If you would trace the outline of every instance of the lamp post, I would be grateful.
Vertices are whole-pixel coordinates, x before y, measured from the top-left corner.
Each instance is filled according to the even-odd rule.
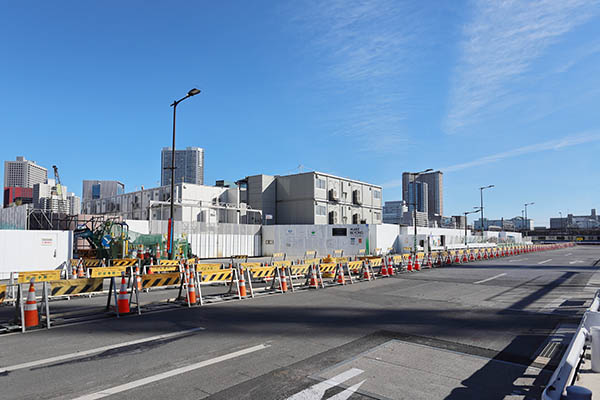
[[[560,211],[559,210],[560,222],[560,228],[562,232],[563,228],[564,230],[563,225],[562,212]]]
[[[186,99],[202,92],[198,88],[193,88],[182,98],[173,102],[170,106],[173,107],[173,123],[172,146],[172,154],[171,167],[165,167],[171,170],[170,207],[170,215],[168,225],[168,237],[169,259],[174,259],[173,244],[174,222],[173,220],[174,210],[174,181],[175,159],[175,148],[176,126],[176,111],[177,105]]]
[[[485,228],[484,223],[484,215],[483,196],[483,190],[495,187],[495,185],[489,185],[487,186],[478,188],[480,189],[480,202],[481,222],[481,229],[482,241],[483,239],[483,233]]]
[[[528,232],[529,230],[528,220],[527,213],[527,206],[535,204],[534,202],[529,202],[531,203],[526,203],[524,204],[525,218],[525,228]]]
[[[413,194],[414,202],[412,203],[413,207],[414,225],[414,253],[416,258],[417,250],[417,213],[416,206],[417,208],[416,193],[416,178],[423,174],[433,171],[433,169],[426,169],[426,170],[414,173],[409,173],[410,177],[412,177],[413,190]]]
[[[480,211],[477,207],[476,208],[475,206],[473,211],[468,211],[463,213],[465,217],[465,222],[464,220],[465,228],[465,248],[468,244],[467,239],[467,215],[469,214],[476,213]]]

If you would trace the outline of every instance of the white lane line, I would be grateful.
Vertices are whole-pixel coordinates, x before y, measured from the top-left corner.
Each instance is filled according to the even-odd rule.
[[[524,258],[520,259],[515,259],[508,261],[511,262],[516,262],[523,261],[527,260],[527,258]]]
[[[329,398],[328,400],[346,400],[350,398],[360,387],[365,381],[366,383],[366,379],[365,379],[352,386],[348,388],[334,396]]]
[[[548,259],[540,262],[537,263],[540,264],[544,264],[548,262],[552,261],[552,259]]]
[[[312,386],[309,388],[297,393],[285,400],[320,400],[328,389],[332,388],[364,372],[363,370],[356,368],[351,368],[349,370],[337,375],[330,379]]]
[[[502,276],[507,275],[507,273],[502,273],[497,275],[496,275],[492,277],[482,280],[474,282],[474,284],[478,284],[487,282]]]
[[[76,398],[75,400],[92,400],[102,398],[129,390],[155,382],[195,370],[201,368],[248,354],[270,347],[271,345],[261,344],[221,356],[172,370],[117,386],[105,389],[101,391]]]
[[[569,256],[573,254],[572,253],[569,253],[565,254],[565,256]]]
[[[569,264],[583,263],[583,261],[581,260],[577,260],[573,261],[570,261]]]
[[[90,355],[104,352],[110,350],[151,341],[167,339],[206,329],[202,327],[198,327],[192,329],[154,336],[116,344],[83,351],[76,352],[29,362],[10,366],[0,369],[0,374],[6,372],[48,364],[75,358],[79,358]]]

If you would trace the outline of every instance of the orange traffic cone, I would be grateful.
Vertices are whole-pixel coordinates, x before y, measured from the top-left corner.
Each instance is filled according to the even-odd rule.
[[[124,273],[123,272],[122,277],[121,285],[118,297],[118,305],[117,303],[119,315],[120,314],[125,314],[130,312],[129,300],[127,292],[127,284]]]
[[[370,280],[371,278],[368,266],[365,264],[363,268],[363,279],[366,280]]]
[[[393,261],[391,257],[388,257],[388,261],[387,266],[388,266],[387,268],[388,276],[393,276],[394,274],[394,268]]]
[[[36,297],[34,283],[34,279],[31,279],[27,298],[23,309],[24,311],[24,323],[26,328],[35,326],[39,325],[39,319],[36,301]]]
[[[279,270],[281,271],[280,272],[281,288],[282,292],[287,292],[288,288],[287,287],[287,278],[285,274],[285,270],[283,268]]]
[[[474,256],[473,251],[470,251],[469,261],[471,262],[475,261],[475,257]]]
[[[431,254],[430,252],[428,255],[427,263],[427,267],[432,269],[433,265]]]
[[[337,268],[338,277],[337,282],[338,284],[345,285],[345,279],[344,275],[343,268],[340,263],[339,265],[338,263]]]
[[[412,261],[412,255],[409,254],[407,266],[407,271],[411,271],[413,270]]]
[[[318,288],[316,280],[314,265],[313,263],[310,268],[310,273],[309,288],[313,288],[316,289]]]
[[[420,271],[421,267],[420,267],[418,255],[415,256],[414,268],[416,271]]]
[[[142,282],[141,277],[139,273],[139,268],[140,267],[136,266],[135,271],[136,278],[137,290],[140,291],[142,290]]]
[[[388,276],[388,272],[386,264],[386,259],[387,258],[383,257],[381,263],[381,267],[380,274],[382,277],[386,277]]]
[[[75,266],[73,268],[72,266],[71,273],[71,279],[77,279],[78,268],[79,267]]]
[[[190,304],[195,304],[197,303],[197,299],[196,295],[195,286],[194,274],[192,273],[188,282],[188,293]]]
[[[80,278],[84,278],[85,276],[85,275],[82,263],[80,263],[78,268],[77,277]]]
[[[240,267],[238,270],[239,276],[239,296],[242,297],[246,297],[247,295],[245,280],[243,271]]]

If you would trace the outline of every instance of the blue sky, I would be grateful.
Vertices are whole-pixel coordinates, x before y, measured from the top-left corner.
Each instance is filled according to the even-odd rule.
[[[58,165],[64,185],[80,194],[82,179],[117,179],[125,182],[127,190],[155,186],[160,178],[160,147],[171,145],[172,101],[197,86],[203,93],[178,106],[177,147],[198,146],[206,148],[205,181],[210,185],[217,179],[234,180],[257,173],[284,174],[313,169],[384,185],[384,200],[401,199],[400,173],[431,168],[444,170],[444,215],[455,215],[479,205],[478,187],[493,183],[496,187],[486,192],[486,215],[493,218],[519,216],[525,202],[535,202],[528,214],[541,226],[560,211],[582,214],[597,206],[600,144],[600,2],[587,0],[421,2],[376,0],[344,1],[161,2],[4,2],[0,16],[0,93],[1,160],[9,160],[20,154],[45,166]]]

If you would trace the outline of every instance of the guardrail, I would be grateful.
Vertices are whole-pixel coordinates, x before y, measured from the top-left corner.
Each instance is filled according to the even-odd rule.
[[[600,314],[599,310],[600,302],[600,290],[596,292],[593,302],[585,313],[571,342],[559,364],[549,381],[542,395],[542,400],[558,400],[562,399],[568,387],[573,385],[579,368],[581,359],[584,355],[586,348],[590,345],[591,337],[591,328],[600,326]]]

